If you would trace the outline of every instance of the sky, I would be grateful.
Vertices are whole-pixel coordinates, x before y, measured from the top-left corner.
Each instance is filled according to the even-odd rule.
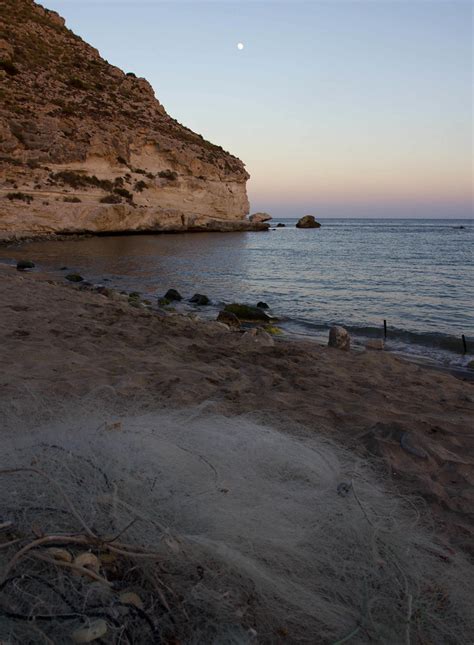
[[[247,183],[252,212],[262,210],[281,217],[298,217],[307,213],[322,217],[471,217],[473,169],[473,4],[467,0],[285,0],[267,1],[43,0],[43,4],[65,16],[67,26],[96,48],[111,63],[148,79],[170,116],[242,159],[252,178]]]

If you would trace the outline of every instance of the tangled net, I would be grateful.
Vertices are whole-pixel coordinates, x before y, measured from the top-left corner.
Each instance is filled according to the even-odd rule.
[[[202,644],[291,643],[467,643],[474,632],[472,567],[462,556],[441,545],[421,521],[417,505],[389,493],[377,472],[345,450],[319,437],[294,437],[244,417],[230,418],[202,413],[154,412],[117,416],[82,411],[22,433],[6,431],[0,463],[0,643],[64,643],[68,642]]]

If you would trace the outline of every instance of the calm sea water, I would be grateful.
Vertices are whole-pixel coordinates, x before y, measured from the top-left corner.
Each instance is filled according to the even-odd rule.
[[[382,337],[384,318],[388,326],[387,349],[427,358],[449,365],[464,365],[474,357],[474,300],[473,256],[474,228],[470,220],[321,219],[321,229],[301,230],[294,228],[295,220],[282,220],[287,226],[265,233],[144,235],[89,238],[59,242],[36,242],[21,247],[0,249],[0,261],[12,262],[20,257],[34,260],[40,268],[56,272],[64,265],[81,273],[86,279],[127,290],[137,290],[150,297],[162,296],[169,287],[177,288],[186,298],[198,292],[207,294],[216,306],[201,310],[203,316],[214,317],[220,303],[236,301],[252,303],[262,299],[270,305],[272,313],[281,319],[280,325],[288,334],[309,336],[326,340],[328,326],[335,323],[344,325],[351,331],[356,343],[363,344],[367,338]],[[469,354],[463,356],[462,333],[466,336]],[[179,307],[185,309],[191,305],[184,303]]]

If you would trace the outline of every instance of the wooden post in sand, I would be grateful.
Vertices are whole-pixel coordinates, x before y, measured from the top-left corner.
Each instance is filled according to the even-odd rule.
[[[383,324],[384,322],[384,337],[386,340],[387,334],[387,322],[384,318]]]
[[[467,346],[466,339],[464,334],[462,334],[463,349],[463,353],[466,354],[467,352]]]

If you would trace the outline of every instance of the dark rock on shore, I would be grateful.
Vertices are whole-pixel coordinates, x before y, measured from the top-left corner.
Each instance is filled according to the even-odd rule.
[[[259,301],[257,304],[257,307],[263,309],[269,309],[269,308],[268,304],[263,301]]]
[[[306,215],[299,219],[295,226],[298,228],[320,228],[321,224],[315,220],[314,216],[310,215]]]
[[[205,306],[210,304],[210,302],[209,298],[205,295],[196,293],[193,296],[190,300],[191,303],[201,306]]]
[[[346,329],[340,326],[334,326],[330,328],[328,346],[347,351],[350,349],[350,336]]]
[[[233,303],[225,306],[224,311],[236,315],[239,320],[244,321],[264,321],[266,322],[270,321],[270,318],[261,308],[243,304]]]
[[[217,317],[217,321],[222,323],[233,329],[241,330],[241,326],[240,322],[237,316],[230,312],[224,310],[219,313]]]
[[[35,266],[34,262],[33,262],[29,260],[21,260],[17,262],[16,269],[20,271],[24,271],[25,270],[34,268]]]
[[[182,300],[182,296],[180,294],[177,290],[171,288],[171,289],[168,290],[164,296],[164,299],[171,301],[180,301]]]
[[[82,282],[84,279],[81,275],[76,273],[72,273],[65,276],[66,280],[70,281],[71,282]]]
[[[285,227],[287,226],[283,223],[278,223],[276,226],[276,228],[280,228]]]

